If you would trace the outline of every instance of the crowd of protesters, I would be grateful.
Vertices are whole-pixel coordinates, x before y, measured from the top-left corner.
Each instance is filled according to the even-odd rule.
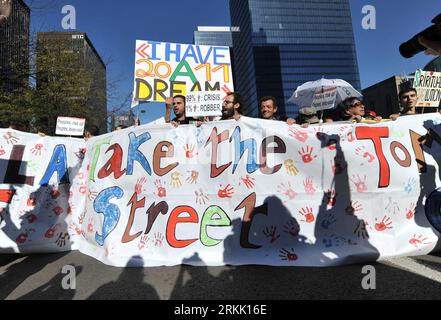
[[[306,106],[299,109],[298,115],[295,119],[278,114],[278,108],[276,99],[271,96],[266,96],[260,99],[259,104],[259,118],[268,120],[281,121],[285,122],[289,125],[295,124],[305,127],[315,124],[346,121],[351,122],[374,123],[397,120],[399,117],[418,113],[416,108],[418,99],[416,90],[412,87],[408,87],[399,92],[398,98],[400,103],[400,112],[396,114],[391,114],[387,119],[377,115],[375,111],[367,109],[362,100],[356,97],[350,97],[344,100],[333,109],[318,111],[313,107]],[[171,123],[174,127],[184,124],[197,123],[198,126],[207,121],[230,120],[239,120],[243,117],[242,113],[243,105],[242,99],[240,94],[236,92],[232,92],[227,94],[222,103],[222,116],[214,119],[209,119],[206,116],[203,120],[190,117],[186,117],[185,112],[186,101],[185,96],[179,95],[166,100],[166,108],[165,123]],[[175,117],[171,120],[171,110],[173,110]],[[440,107],[436,111],[441,113]]]
[[[350,97],[344,100],[333,109],[318,111],[313,107],[306,106],[299,109],[298,115],[295,119],[279,114],[276,98],[267,95],[259,100],[259,118],[269,120],[286,122],[289,125],[299,125],[303,127],[317,124],[343,121],[349,122],[375,123],[379,122],[396,120],[400,117],[409,115],[413,115],[418,113],[416,108],[418,99],[417,92],[414,88],[409,87],[399,92],[398,98],[400,103],[400,112],[392,115],[385,119],[379,116],[373,111],[367,110],[362,100],[356,97]],[[204,122],[226,120],[239,120],[244,117],[242,114],[243,104],[241,95],[235,91],[227,94],[222,103],[222,114],[218,117],[207,117],[199,118],[187,117],[185,113],[186,107],[186,99],[184,95],[179,95],[166,99],[165,123],[170,123],[175,127],[186,124],[195,124],[200,127]],[[2,127],[23,131],[29,131],[25,124],[18,121],[10,121],[7,123],[2,123]],[[84,139],[87,140],[92,137],[100,134],[98,126],[92,125],[87,125],[84,132]],[[121,130],[128,127],[120,125],[114,130]],[[135,122],[136,127],[141,124],[138,117]],[[173,110],[174,118],[170,117]],[[42,137],[45,133],[38,132]],[[436,110],[441,113],[441,107]]]

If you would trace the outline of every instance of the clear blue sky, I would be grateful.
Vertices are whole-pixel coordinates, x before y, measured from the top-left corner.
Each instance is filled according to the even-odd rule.
[[[77,31],[86,32],[97,50],[105,61],[111,61],[108,67],[108,79],[110,83],[116,83],[116,87],[109,88],[112,92],[111,96],[120,97],[107,102],[109,110],[120,104],[127,95],[133,90],[134,50],[136,39],[181,43],[192,43],[194,32],[197,26],[217,26],[230,25],[228,0],[196,0],[174,1],[166,0],[160,1],[128,0],[121,3],[105,0],[41,0],[37,1],[27,0],[33,10],[31,25],[34,31],[62,31],[61,22],[64,15],[61,12],[63,5],[73,5],[76,9],[77,23]],[[350,0],[362,89],[396,74],[408,74],[424,66],[432,58],[421,54],[410,59],[405,59],[400,56],[398,49],[400,44],[418,32],[429,26],[432,18],[441,12],[441,0]],[[363,17],[362,8],[366,5],[373,5],[376,10],[376,30],[363,30],[361,23]],[[163,116],[163,105],[148,105],[147,112],[142,115],[143,122]],[[50,2],[49,6],[43,5]]]

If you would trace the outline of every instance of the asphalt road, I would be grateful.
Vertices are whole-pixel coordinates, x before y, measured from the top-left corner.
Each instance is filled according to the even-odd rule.
[[[117,268],[108,266],[90,257],[75,251],[67,253],[25,256],[9,255],[0,255],[0,299],[52,299],[56,300],[87,299],[112,299],[185,300],[189,299],[204,300],[216,300],[220,299],[233,300],[241,299],[248,300],[335,299],[439,299],[441,295],[441,254],[429,255],[412,258],[398,258],[372,264],[375,268],[376,278],[374,290],[363,290],[362,281],[365,276],[362,272],[363,265],[355,265],[327,268],[276,267],[258,266],[193,267],[187,266],[144,268]],[[62,282],[65,275],[61,271],[64,265],[74,266],[76,271],[75,291],[62,289]]]

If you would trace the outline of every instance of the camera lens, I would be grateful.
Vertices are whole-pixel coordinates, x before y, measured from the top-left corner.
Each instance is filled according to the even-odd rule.
[[[418,40],[419,37],[423,37],[428,40],[437,41],[441,40],[441,25],[434,25],[419,33],[412,38],[408,41],[400,45],[399,50],[401,54],[404,58],[411,58],[416,54],[420,52],[425,51],[427,48],[420,44]]]
[[[410,58],[414,56],[416,54],[422,51],[426,50],[426,48],[419,43],[417,39],[413,38],[412,39],[400,45],[399,50],[401,55],[405,58]]]

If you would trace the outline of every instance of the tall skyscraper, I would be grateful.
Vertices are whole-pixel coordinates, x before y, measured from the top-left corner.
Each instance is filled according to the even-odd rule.
[[[68,104],[75,104],[78,112],[78,108],[83,108],[85,115],[91,115],[88,124],[93,124],[99,127],[101,133],[107,132],[107,99],[106,76],[106,66],[85,32],[41,32],[37,34],[37,67],[38,71],[37,84],[37,88],[50,84],[52,82],[56,83],[68,96]],[[68,106],[59,112],[61,112],[69,110]],[[63,114],[66,116],[72,116],[72,114]]]
[[[30,23],[30,10],[23,0],[12,0],[11,14],[7,19],[5,24],[0,27],[0,90],[13,91],[22,88],[28,84],[29,70],[29,45]]]
[[[236,90],[244,96],[244,114],[258,116],[258,101],[262,96],[271,95],[277,98],[280,112],[285,113],[290,116],[295,116],[297,108],[293,105],[287,102],[297,87],[307,81],[317,80],[323,77],[328,78],[338,78],[346,80],[359,90],[360,84],[351,17],[350,11],[349,0],[230,0],[230,9],[232,26],[240,28],[240,32],[233,36],[235,63],[234,75]]]

